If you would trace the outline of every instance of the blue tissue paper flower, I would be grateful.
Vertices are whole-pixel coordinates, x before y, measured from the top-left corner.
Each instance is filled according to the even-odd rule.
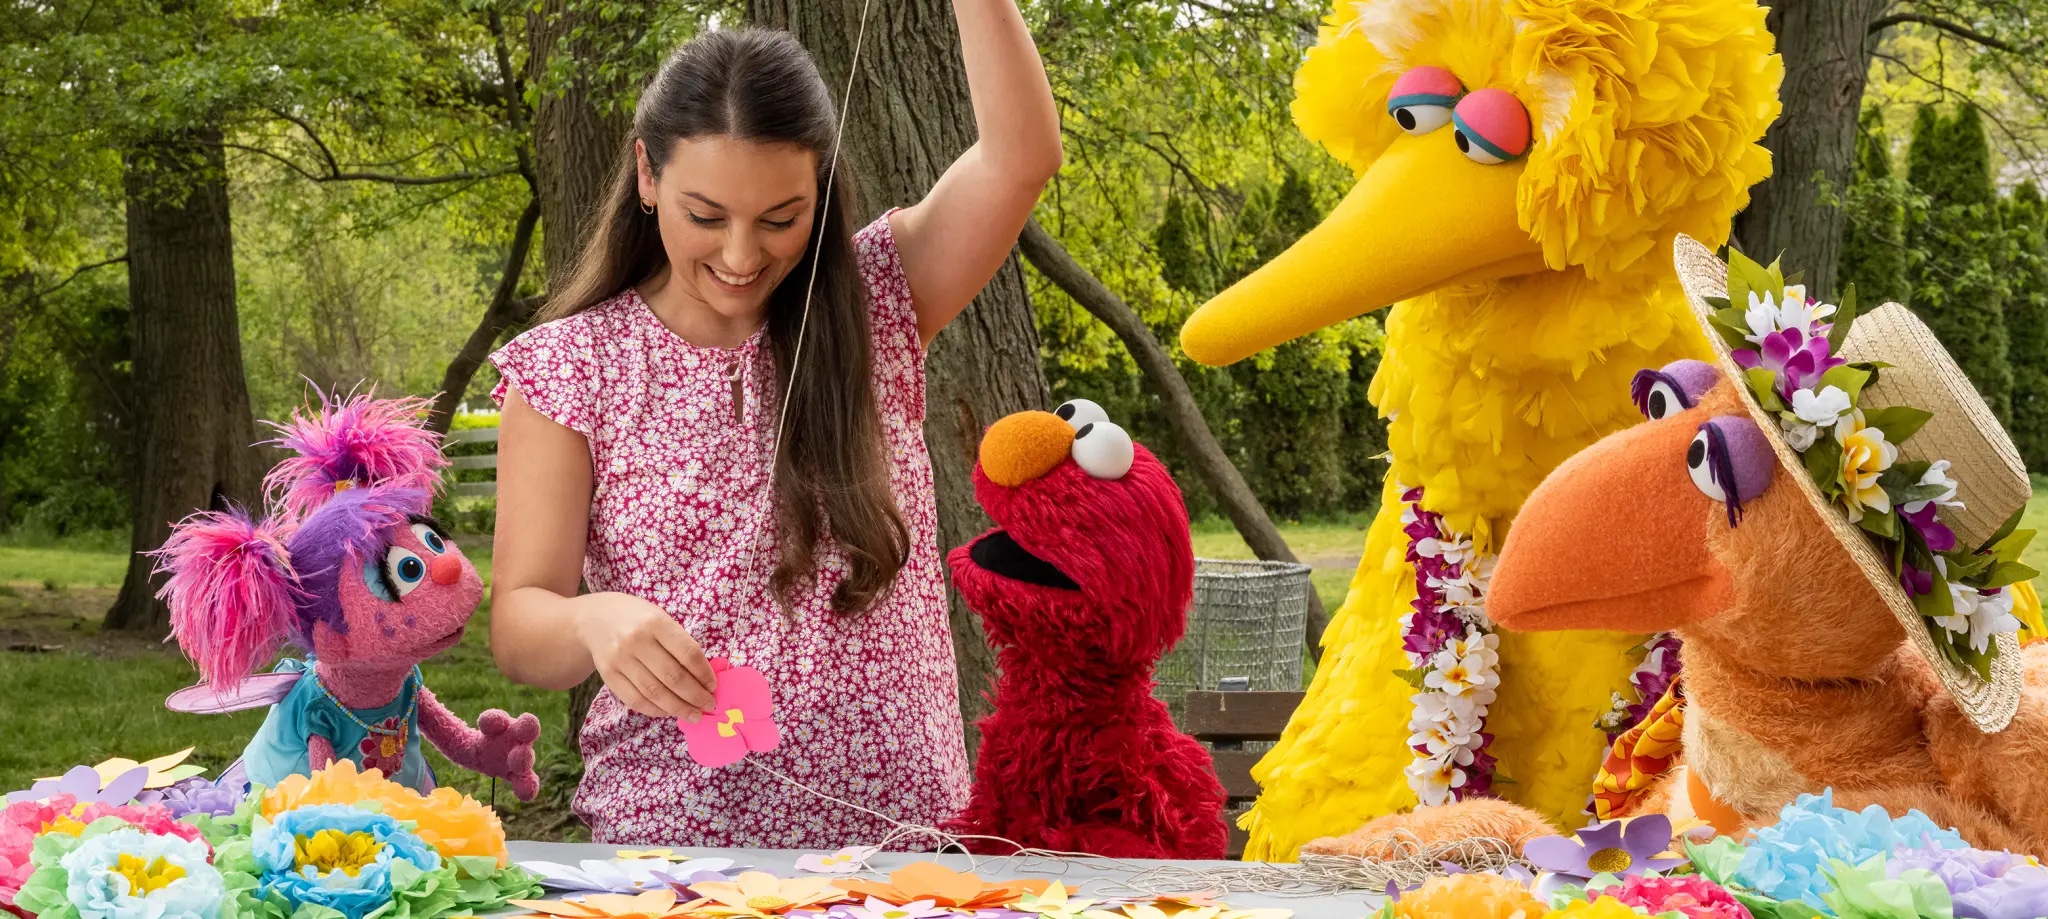
[[[343,805],[316,805],[281,813],[274,823],[259,828],[252,836],[252,852],[263,869],[264,890],[281,894],[295,906],[310,903],[334,909],[353,919],[359,919],[393,900],[392,864],[404,860],[424,873],[440,869],[440,855],[416,835],[402,828],[395,818]]]
[[[1917,809],[1893,819],[1883,808],[1873,805],[1859,812],[1833,806],[1831,789],[1819,795],[1803,795],[1782,810],[1777,824],[1757,829],[1736,873],[1736,881],[1777,900],[1801,900],[1827,914],[1822,894],[1833,889],[1825,873],[1832,858],[1857,866],[1877,855],[1888,856],[1901,849],[1960,849],[1968,847],[1955,830],[1939,827]]]
[[[66,874],[66,895],[83,919],[218,919],[227,892],[221,874],[209,863],[207,846],[199,842],[123,829],[92,837],[62,857],[60,863]]]

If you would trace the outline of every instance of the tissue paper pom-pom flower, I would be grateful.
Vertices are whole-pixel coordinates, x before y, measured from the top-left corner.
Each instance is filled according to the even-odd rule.
[[[1674,912],[1688,919],[1752,919],[1751,914],[1729,891],[1705,878],[1695,875],[1678,877],[1631,876],[1618,887],[1604,891],[1625,905],[1643,908],[1652,915]]]
[[[2033,919],[2048,915],[2048,869],[2018,854],[1970,849],[1945,849],[1933,847],[1919,847],[1898,851],[1886,863],[1887,876],[1896,878],[1908,870],[1923,869],[1930,871],[1947,887],[1954,899],[1954,916],[1958,919]]]
[[[1543,914],[1544,919],[1638,919],[1645,914],[1611,896],[1601,896],[1595,901],[1580,900],[1571,902],[1562,907]]]
[[[424,874],[440,869],[440,856],[420,838],[402,829],[394,817],[340,805],[314,805],[282,813],[275,823],[260,824],[251,839],[251,851],[262,872],[261,882],[266,892],[281,895],[296,908],[310,904],[335,910],[352,919],[358,919],[389,904],[393,898],[392,868],[396,862],[407,862]]]
[[[289,776],[265,794],[261,810],[266,819],[305,805],[376,803],[384,814],[415,824],[415,833],[444,857],[479,856],[495,858],[501,868],[510,863],[504,831],[497,814],[488,807],[445,786],[426,796],[375,773],[358,771],[354,763],[344,758],[311,776]]]
[[[1898,848],[1919,846],[1956,850],[1967,846],[1956,831],[1939,827],[1917,809],[1895,819],[1875,804],[1859,812],[1833,806],[1831,789],[1819,795],[1803,795],[1782,810],[1777,823],[1757,830],[1734,875],[1740,884],[1778,900],[1801,900],[1817,908],[1825,905],[1822,894],[1834,889],[1826,874],[1831,859],[1858,866],[1878,855],[1888,855]]]
[[[62,857],[60,864],[66,876],[66,894],[80,919],[217,919],[227,892],[222,876],[209,862],[205,845],[176,837],[125,829],[93,837]]]
[[[1483,873],[1466,873],[1428,879],[1418,890],[1404,894],[1392,905],[1394,916],[1404,919],[1536,919],[1544,914],[1545,906],[1525,887],[1499,875]]]

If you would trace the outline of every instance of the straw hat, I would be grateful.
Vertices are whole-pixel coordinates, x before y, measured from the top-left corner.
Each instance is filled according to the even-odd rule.
[[[1956,533],[1958,546],[1980,546],[2030,498],[2031,490],[2025,469],[2010,438],[1943,346],[1919,318],[1898,303],[1888,303],[1854,317],[1837,355],[1851,362],[1876,361],[1889,365],[1861,393],[1856,406],[1865,411],[1894,406],[1910,406],[1933,412],[1933,417],[1899,447],[1898,462],[1949,460],[1963,507],[1944,507],[1940,519]],[[1943,654],[1930,630],[1933,626],[1916,607],[1889,566],[1877,540],[1849,519],[1839,504],[1823,495],[1782,433],[1778,417],[1761,407],[1747,384],[1734,389],[1769,440],[1789,478],[1819,512],[1906,631],[1912,645],[1930,665],[1961,709],[1981,731],[1994,732],[2006,728],[2020,703],[2023,664],[2014,634],[1998,634],[1989,682]],[[1700,242],[1679,234],[1673,255],[1678,276],[1726,375],[1741,382],[1744,373],[1711,320],[1716,310],[1706,299],[1726,296],[1728,267]]]

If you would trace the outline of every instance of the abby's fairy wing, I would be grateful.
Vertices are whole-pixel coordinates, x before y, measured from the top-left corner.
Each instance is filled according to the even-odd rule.
[[[221,714],[270,706],[284,699],[303,675],[303,671],[282,671],[253,675],[233,690],[222,691],[207,683],[202,683],[176,691],[165,700],[167,708],[176,712],[199,714]]]

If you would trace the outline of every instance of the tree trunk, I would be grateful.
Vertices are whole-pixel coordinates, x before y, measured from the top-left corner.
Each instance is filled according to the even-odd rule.
[[[1208,425],[1188,385],[1171,358],[1137,314],[1112,291],[1071,257],[1057,239],[1034,220],[1025,225],[1019,248],[1039,271],[1118,335],[1161,403],[1167,420],[1190,457],[1193,466],[1257,558],[1273,561],[1298,561],[1239,470],[1229,460]],[[1317,592],[1308,589],[1305,647],[1320,660],[1321,639],[1328,620]]]
[[[623,79],[605,83],[595,78],[609,49],[628,47],[646,28],[647,10],[636,6],[609,20],[587,15],[574,0],[544,0],[528,18],[529,82],[540,89],[534,120],[535,175],[543,233],[543,266],[550,290],[567,277],[589,231],[593,213],[602,205],[618,156],[631,131],[631,112],[620,104],[630,88]],[[565,738],[568,748],[575,751],[589,706],[603,686],[595,674],[570,692]],[[546,79],[552,57],[559,52],[572,60],[567,83]]]
[[[196,510],[236,505],[256,507],[262,472],[240,347],[227,179],[219,130],[207,127],[181,136],[162,137],[131,150],[125,158],[126,223],[137,431],[131,556],[123,588],[105,619],[105,628],[163,632],[168,624],[167,610],[155,595],[160,583],[148,552],[162,546],[171,524]]]
[[[539,301],[515,296],[529,252],[535,226],[540,217],[540,205],[537,199],[530,201],[518,221],[498,286],[479,323],[447,368],[429,418],[428,427],[437,434],[446,434],[471,380],[505,330],[530,318]]]
[[[1821,200],[1820,182],[1838,191],[1845,190],[1854,173],[1858,120],[1870,57],[1869,25],[1887,0],[1774,0],[1767,19],[1787,71],[1779,94],[1784,110],[1766,134],[1765,143],[1773,155],[1773,175],[1752,189],[1751,204],[1735,219],[1734,240],[1745,253],[1766,263],[1782,255],[1788,271],[1804,271],[1808,287],[1822,297],[1833,298],[1838,251],[1845,222],[1844,211]]]
[[[811,51],[835,99],[845,93],[864,2],[872,2],[857,74],[849,100],[841,165],[856,178],[861,216],[920,201],[944,171],[978,137],[958,47],[958,31],[947,0],[747,0],[748,21],[789,31]],[[1021,272],[1013,256],[975,300],[933,343],[927,352],[927,414],[924,430],[935,472],[941,551],[962,545],[990,526],[973,494],[971,476],[983,430],[994,421],[1016,411],[1045,408],[1049,395],[1040,363],[1039,341]],[[992,687],[996,665],[975,618],[955,592],[950,595],[950,614],[959,673],[961,710],[970,724],[988,709],[984,693]],[[976,746],[976,733],[969,728],[970,752]]]

